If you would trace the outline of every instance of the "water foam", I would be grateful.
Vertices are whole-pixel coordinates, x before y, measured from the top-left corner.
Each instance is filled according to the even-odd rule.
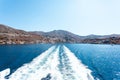
[[[10,69],[9,68],[0,72],[0,80],[6,80],[4,77],[10,73]]]
[[[70,73],[73,75],[75,79],[68,79],[71,80],[94,80],[93,76],[91,74],[91,70],[86,67],[88,66],[83,65],[80,60],[78,60],[76,56],[75,57],[74,53],[71,52],[67,47],[63,46],[64,52],[67,56],[69,59],[69,67],[70,65],[73,71],[73,73]],[[67,78],[66,80],[68,80]]]
[[[63,46],[54,46],[50,48],[46,51],[37,57],[31,62],[27,64],[24,65],[18,69],[11,75],[10,75],[9,79],[5,79],[4,76],[8,75],[10,71],[10,69],[8,69],[4,71],[0,72],[0,74],[3,76],[0,76],[0,80],[94,80],[94,79],[91,74],[91,71],[79,61],[76,57],[67,47]]]

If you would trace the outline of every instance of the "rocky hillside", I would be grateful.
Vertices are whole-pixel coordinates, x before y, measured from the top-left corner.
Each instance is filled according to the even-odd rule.
[[[31,33],[21,30],[19,30],[12,28],[11,27],[0,24],[0,44],[21,44],[36,43],[43,43],[47,42],[47,39],[44,37],[39,35],[33,34],[29,34]]]
[[[29,32],[32,33],[44,36],[44,37],[48,38],[52,41],[56,43],[62,43],[60,42],[65,43],[84,43],[99,44],[120,44],[120,35],[116,34],[108,35],[94,35],[82,36],[76,35],[70,32],[62,30],[53,30],[55,31],[47,32],[43,32],[39,31]]]
[[[83,40],[82,43],[86,43],[97,44],[120,44],[120,37],[111,37],[107,38],[98,38],[90,39],[88,38]]]
[[[31,32],[29,33],[33,33],[36,34],[41,35],[51,40],[52,41],[54,41],[58,43],[80,43],[82,41],[82,37],[79,36],[70,32],[62,30],[53,30],[55,31],[45,32],[37,31]]]
[[[33,31],[35,32],[27,32],[25,31],[12,28],[11,27],[0,24],[0,44],[28,44],[43,43],[85,43],[100,44],[120,44],[120,35],[114,34],[110,35],[106,35],[102,36],[100,35],[96,35],[80,36],[67,31],[61,30],[56,30],[49,32]]]

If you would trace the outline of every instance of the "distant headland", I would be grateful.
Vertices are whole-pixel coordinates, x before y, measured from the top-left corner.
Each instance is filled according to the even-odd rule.
[[[36,31],[29,32],[27,31],[15,29],[11,27],[1,24],[0,25],[0,44],[31,44],[46,43],[83,43],[98,44],[120,44],[120,36],[119,34],[105,35],[96,35],[80,36],[75,34],[64,30],[56,30],[48,32]]]

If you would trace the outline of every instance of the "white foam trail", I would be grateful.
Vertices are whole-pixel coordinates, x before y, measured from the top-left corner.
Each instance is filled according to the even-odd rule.
[[[10,69],[5,69],[7,70],[2,70],[4,71],[0,72],[0,80],[5,80],[4,77],[10,73]]]
[[[70,52],[70,51],[67,47],[63,46],[60,49],[60,46],[56,47],[54,46],[50,48],[39,56],[35,58],[32,62],[29,63],[24,65],[18,69],[11,75],[9,79],[4,79],[4,75],[5,76],[9,74],[9,72],[10,71],[6,70],[5,75],[2,71],[1,74],[3,75],[1,79],[0,77],[0,80],[41,80],[41,79],[46,77],[49,73],[51,78],[52,79],[43,79],[46,80],[94,80],[91,74],[91,71],[78,60],[72,52]],[[62,55],[61,50],[62,49],[63,49],[63,54],[65,55]],[[61,54],[61,59],[60,57]],[[60,67],[61,66],[63,67]]]
[[[8,80],[40,80],[45,77],[47,76],[45,75],[51,74],[52,77],[51,80],[62,80],[61,78],[61,74],[60,74],[57,66],[59,63],[58,57],[59,51],[58,53],[59,49],[59,46],[57,49],[55,46],[51,48],[50,49],[43,53],[32,61],[31,63],[26,64],[17,70],[12,74]],[[5,78],[4,80],[6,80]]]
[[[94,79],[91,74],[91,70],[90,70],[84,65],[80,62],[81,61],[77,59],[77,58],[67,47],[63,46],[64,48],[63,47],[64,51],[64,52],[68,58],[69,62],[68,64],[71,68],[72,72],[71,75],[74,76],[70,79],[71,78],[67,79],[63,79],[65,80],[94,80]],[[68,71],[69,71],[69,70],[68,69]],[[69,73],[69,75],[70,75],[70,74]],[[73,78],[74,79],[72,79],[72,78]]]
[[[47,77],[45,76],[49,74],[56,75],[58,78],[59,76],[57,76],[58,73],[57,66],[56,68],[58,61],[57,63],[58,59],[57,61],[58,57],[57,58],[58,51],[59,49],[57,48],[56,50],[55,47],[54,47],[52,48],[51,48],[47,51],[33,60],[31,63],[27,64],[20,68],[14,73],[11,75],[9,80],[40,80],[44,77]],[[51,77],[55,80],[56,80],[55,78],[57,77]]]

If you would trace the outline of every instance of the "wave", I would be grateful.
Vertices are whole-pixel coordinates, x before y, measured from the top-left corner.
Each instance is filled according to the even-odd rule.
[[[94,80],[93,76],[91,74],[91,70],[87,68],[88,67],[81,63],[81,62],[66,46],[60,45],[58,46],[54,46],[50,48],[37,57],[31,62],[27,64],[25,64],[21,67],[19,68],[13,73],[9,76],[9,79],[5,79],[4,77],[9,74],[10,70],[11,69],[7,69],[1,72],[0,73],[0,80]]]

